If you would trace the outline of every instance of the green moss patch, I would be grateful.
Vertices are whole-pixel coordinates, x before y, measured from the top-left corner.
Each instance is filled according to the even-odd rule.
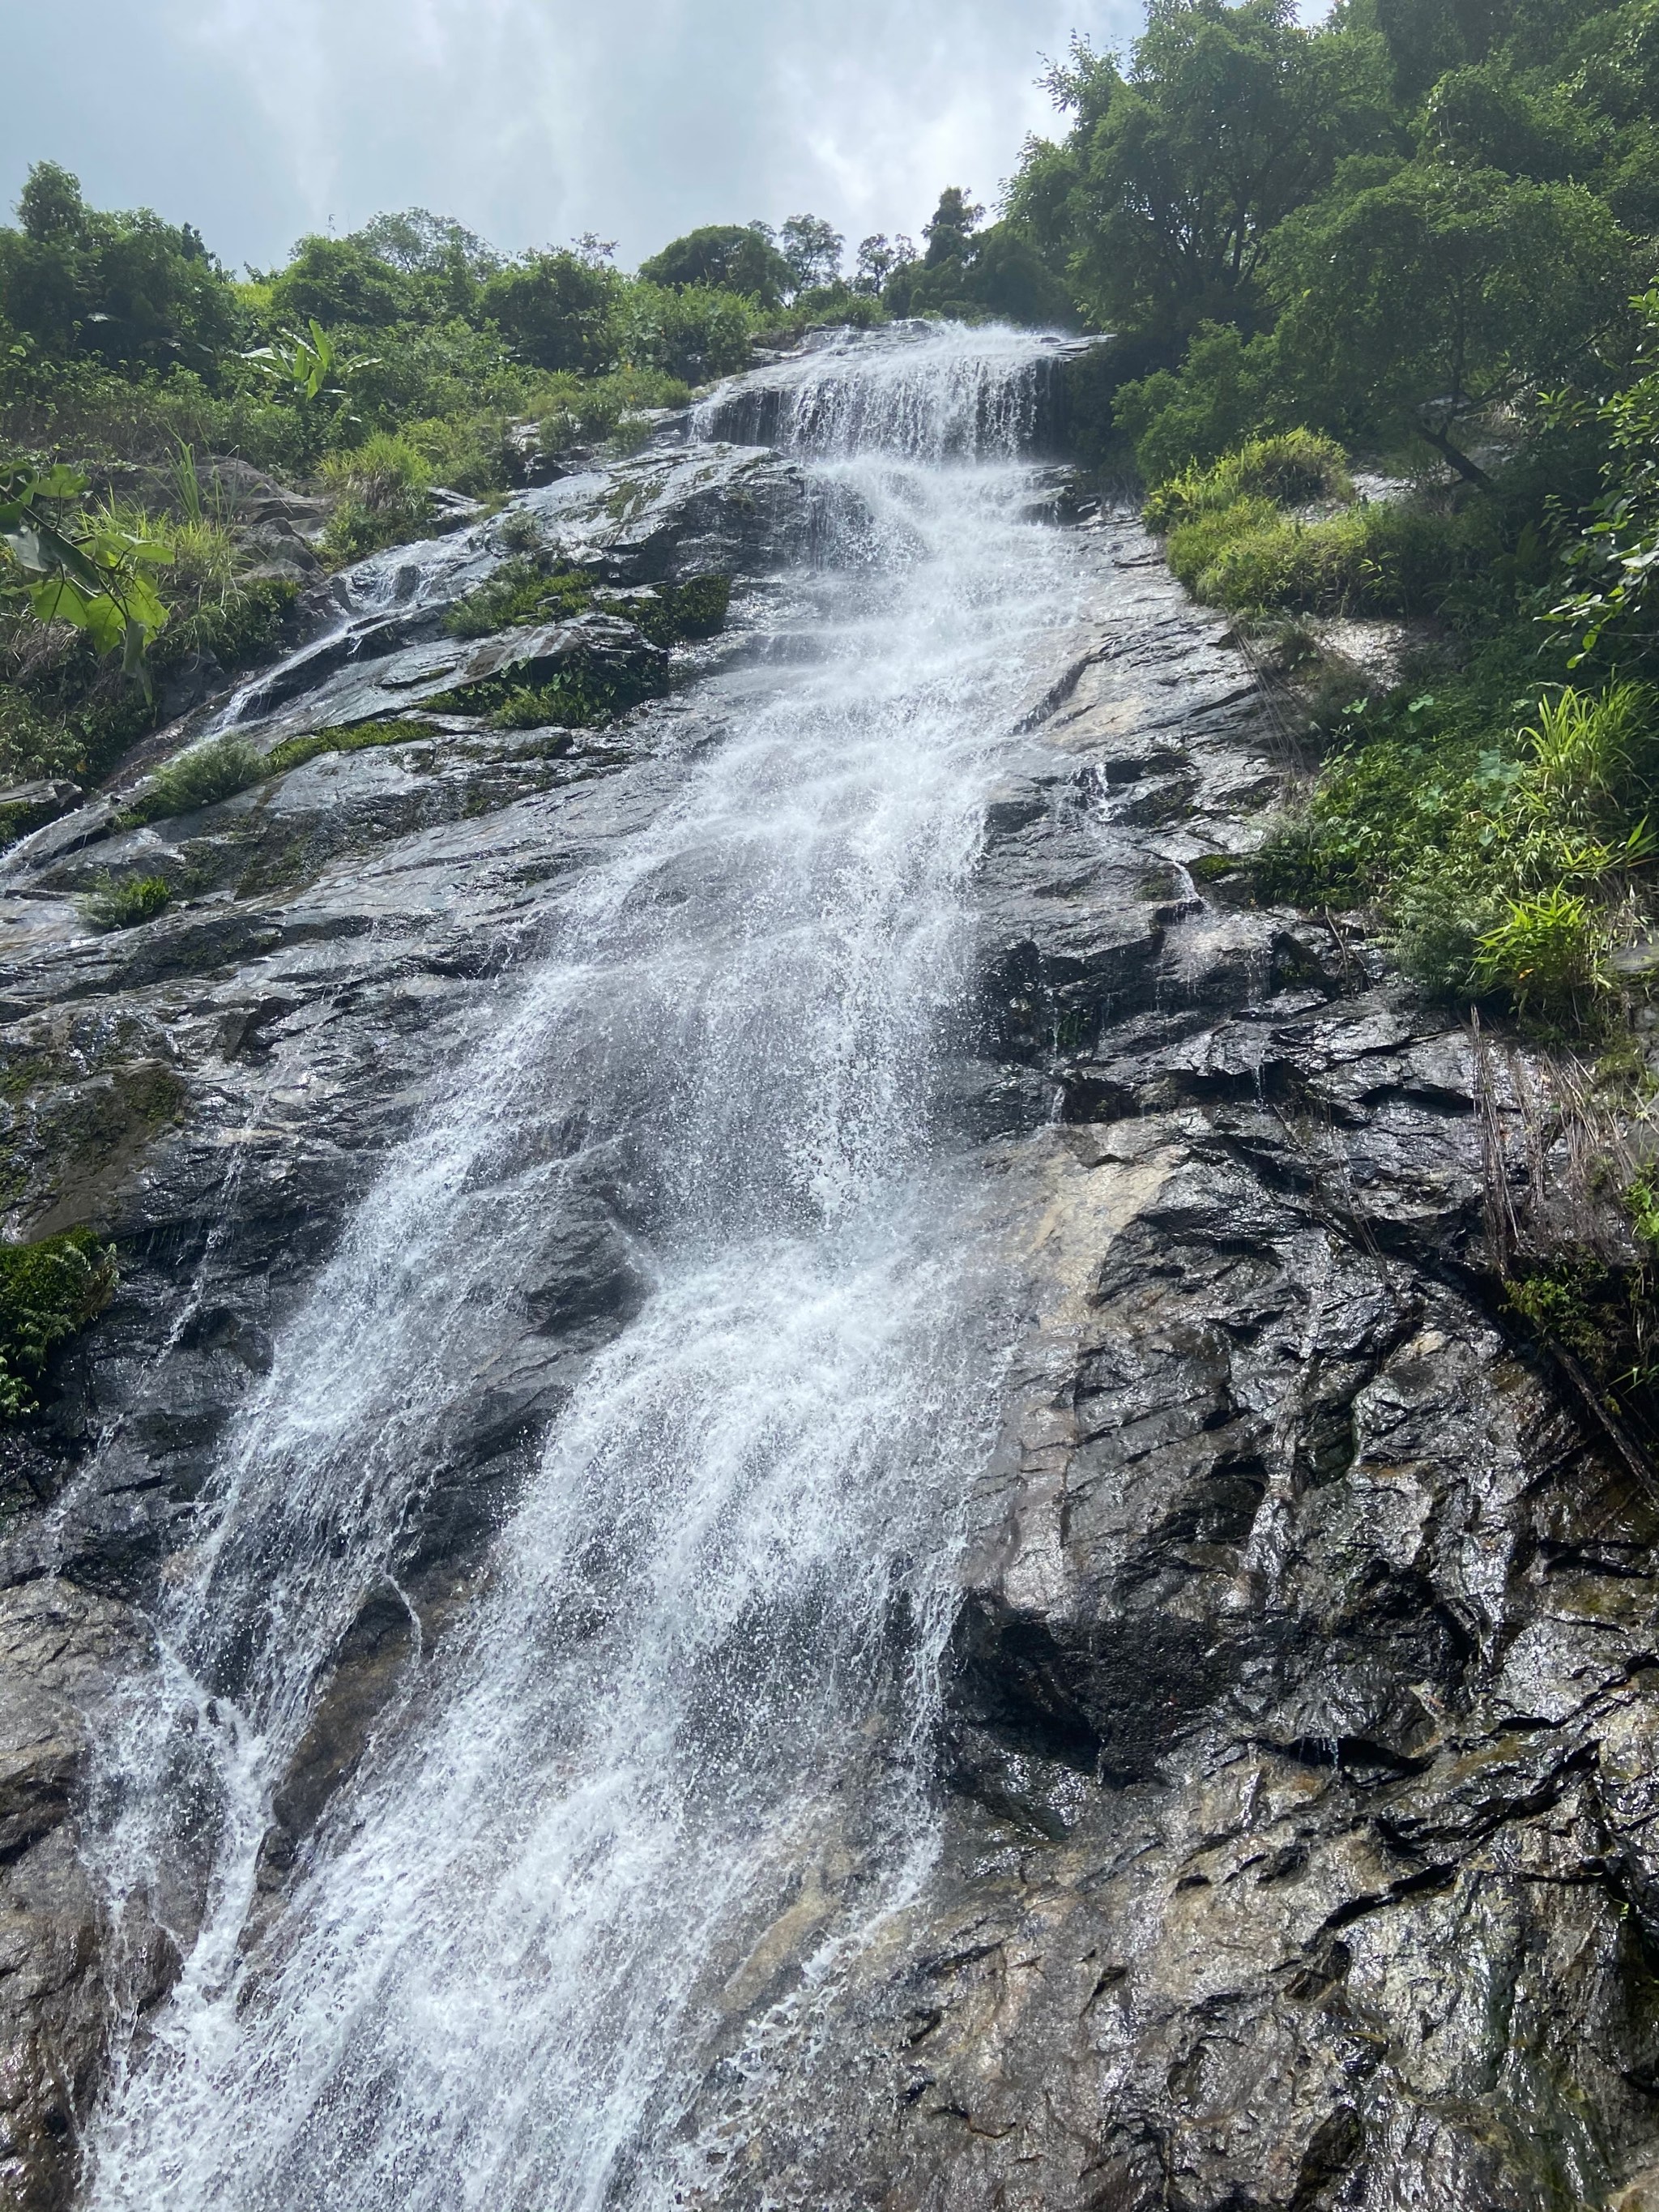
[[[623,660],[577,652],[556,669],[539,678],[500,676],[456,690],[428,702],[436,710],[483,715],[495,729],[522,729],[555,726],[569,728],[601,726],[648,698],[663,695],[670,686],[666,664],[654,656]]]
[[[633,603],[629,614],[652,643],[665,647],[685,641],[707,639],[718,634],[724,626],[729,609],[733,580],[726,574],[710,574],[676,585],[657,585],[654,600]]]
[[[88,1229],[78,1229],[27,1244],[0,1244],[0,1419],[14,1419],[37,1410],[36,1389],[52,1350],[82,1329],[109,1303],[118,1280],[114,1252]]]
[[[662,647],[717,635],[727,617],[732,579],[718,574],[696,577],[680,584],[659,584],[641,593],[623,593],[598,582],[583,571],[555,567],[546,556],[532,554],[506,562],[489,580],[452,608],[443,624],[448,635],[465,641],[497,634],[504,629],[571,619],[592,609],[612,610],[635,623],[650,642]]]
[[[297,767],[322,754],[331,752],[345,753],[432,739],[440,734],[429,722],[404,718],[343,726],[332,726],[281,743],[263,758],[261,775],[273,775]]]
[[[234,795],[257,783],[300,766],[323,753],[353,751],[430,739],[438,733],[428,721],[400,718],[344,726],[331,726],[286,740],[263,755],[241,738],[228,736],[183,755],[158,770],[149,785],[118,818],[117,827],[125,829],[195,811]]]

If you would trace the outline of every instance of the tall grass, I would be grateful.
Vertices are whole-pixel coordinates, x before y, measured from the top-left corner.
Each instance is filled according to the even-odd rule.
[[[1269,837],[1257,867],[1263,891],[1307,903],[1372,903],[1389,918],[1401,967],[1432,997],[1457,1003],[1494,998],[1543,1025],[1582,1031],[1602,1025],[1613,1006],[1610,953],[1618,936],[1659,908],[1654,865],[1659,854],[1659,700],[1644,687],[1624,682],[1593,693],[1563,685],[1542,695],[1525,724],[1481,736],[1472,709],[1425,696],[1375,717],[1357,714],[1303,811]]]
[[[353,448],[325,456],[322,467],[323,480],[337,495],[337,503],[321,540],[325,554],[339,563],[358,559],[378,549],[416,537],[425,526],[428,513],[427,494],[432,481],[430,465],[413,439],[400,433],[379,430]]]
[[[1163,532],[1200,514],[1229,508],[1246,501],[1266,501],[1279,507],[1300,507],[1316,501],[1351,501],[1355,492],[1343,450],[1332,438],[1303,428],[1251,439],[1210,466],[1191,466],[1155,487],[1145,501],[1145,519],[1149,528]]]

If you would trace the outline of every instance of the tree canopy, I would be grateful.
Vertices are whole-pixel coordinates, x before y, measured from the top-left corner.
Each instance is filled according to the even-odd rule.
[[[1152,0],[1143,34],[1122,58],[1079,43],[1048,82],[1067,127],[1060,138],[1030,142],[1006,197],[1006,216],[1094,327],[1119,334],[1119,357],[1145,371],[1119,408],[1150,459],[1211,458],[1241,432],[1297,420],[1371,442],[1419,439],[1467,477],[1481,475],[1469,447],[1496,408],[1515,408],[1561,380],[1595,379],[1629,355],[1637,325],[1628,303],[1659,265],[1659,5],[1643,0],[1344,0],[1323,23],[1304,25],[1285,0]]]
[[[51,353],[83,352],[114,366],[165,368],[177,362],[199,368],[234,339],[237,318],[223,274],[193,228],[172,227],[148,210],[108,215],[87,207],[76,176],[55,164],[40,162],[31,171],[19,201],[19,228],[0,231],[0,312],[13,328],[29,334]]]
[[[705,226],[675,240],[641,264],[640,276],[651,283],[676,289],[699,286],[729,291],[756,299],[767,307],[776,307],[795,286],[795,273],[775,244],[768,225],[753,224]]]
[[[1358,34],[1320,38],[1302,30],[1285,0],[1155,0],[1127,69],[1081,42],[1048,78],[1054,97],[1076,120],[1062,145],[1033,144],[1009,195],[1009,215],[1042,245],[1050,266],[1067,279],[1080,306],[1104,328],[1148,330],[1175,343],[1207,317],[1254,322],[1259,313],[1258,264],[1274,226],[1328,183],[1342,155],[1388,143],[1384,60],[1380,41]]]

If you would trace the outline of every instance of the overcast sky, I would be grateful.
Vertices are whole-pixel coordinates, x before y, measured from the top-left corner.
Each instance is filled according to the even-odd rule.
[[[617,240],[625,266],[695,224],[812,212],[829,216],[853,244],[872,229],[919,231],[944,183],[962,183],[988,204],[1049,109],[1036,82],[1044,54],[1061,55],[1073,28],[1116,46],[1139,27],[1138,0],[80,0],[67,14],[34,0],[0,0],[0,51],[12,91],[0,164],[0,198],[12,203],[29,161],[48,156],[76,170],[95,205],[150,204],[173,221],[193,221],[227,263],[270,265],[309,228],[351,229],[376,211],[417,204],[457,217],[507,249],[565,242],[588,230]]]

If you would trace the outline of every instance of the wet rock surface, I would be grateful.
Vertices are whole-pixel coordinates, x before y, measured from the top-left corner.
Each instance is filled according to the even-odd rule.
[[[1478,1072],[1467,1034],[1415,1006],[1345,927],[1201,896],[1190,864],[1251,842],[1284,774],[1274,707],[1215,621],[1188,606],[1133,525],[1108,515],[1078,532],[1098,582],[1089,627],[1010,744],[981,865],[980,997],[955,1046],[948,1110],[982,1152],[1029,1302],[1005,1433],[975,1496],[938,1763],[943,1848],[915,1895],[817,1996],[743,2015],[687,2137],[687,2202],[1135,2212],[1153,2207],[1543,2208],[1610,2201],[1659,2167],[1654,1496],[1494,1322],[1485,1246],[1490,1126],[1516,1116],[1503,1054]],[[0,1457],[1,2186],[20,2207],[65,2206],[101,2051],[110,1941],[75,1841],[89,1743],[113,1689],[150,1660],[141,1614],[212,1473],[216,1445],[270,1370],[272,1340],[386,1157],[511,995],[562,885],[652,821],[747,684],[742,592],[811,549],[814,519],[801,472],[764,452],[667,447],[609,472],[568,475],[517,502],[564,556],[623,586],[722,570],[741,579],[732,637],[675,659],[675,691],[600,731],[496,731],[451,714],[396,744],[324,754],[198,813],[125,830],[95,801],[15,847],[0,879],[0,1103],[12,1234],[94,1224],[121,1249],[117,1300],[62,1363],[47,1416]],[[621,1177],[596,1181],[550,1231],[518,1336],[474,1376],[398,1545],[395,1587],[372,1594],[332,1662],[301,1755],[277,1797],[259,1882],[270,1894],[477,1568],[536,1438],[587,1360],[641,1299]],[[255,745],[402,709],[459,680],[441,612],[513,550],[496,520],[364,564],[303,653],[246,686],[228,714]],[[166,876],[176,903],[142,927],[94,937],[74,902],[105,873]],[[129,1972],[159,1991],[171,1968],[161,1940]]]
[[[386,1158],[484,1030],[504,1018],[562,888],[641,831],[672,798],[685,758],[722,735],[744,633],[741,598],[727,638],[673,655],[668,695],[603,728],[492,730],[482,716],[429,715],[392,744],[325,752],[197,811],[124,828],[118,804],[97,799],[21,841],[0,862],[0,1122],[7,1231],[28,1238],[89,1223],[118,1246],[121,1286],[107,1313],[58,1361],[43,1419],[4,1438],[0,1462],[0,1882],[7,1957],[0,1982],[0,2197],[23,2208],[67,2205],[107,2028],[109,1976],[118,1972],[127,2005],[159,1996],[179,1959],[160,1931],[113,1935],[76,1845],[90,1736],[115,1687],[150,1661],[142,1620],[173,1552],[189,1540],[220,1444],[270,1369],[273,1341]],[[489,523],[371,562],[337,585],[317,640],[173,733],[175,746],[228,726],[262,752],[295,733],[406,709],[439,684],[384,684],[422,661],[557,661],[567,639],[663,656],[615,617],[454,646],[440,635],[446,607],[532,538],[622,585],[720,571],[752,578],[795,556],[810,526],[801,472],[766,453],[670,449],[525,499],[516,544]],[[396,1551],[397,1595],[372,1595],[332,1661],[295,1771],[277,1793],[260,1883],[273,1889],[405,1677],[408,1651],[453,1607],[514,1494],[529,1450],[586,1362],[643,1295],[609,1193],[599,1191],[550,1228],[520,1329],[467,1384]],[[142,927],[96,934],[76,902],[105,880],[161,876],[173,904]]]
[[[76,2133],[96,2085],[105,2024],[105,1931],[96,1885],[76,1850],[75,1810],[89,1776],[92,1728],[123,1676],[150,1656],[142,1624],[130,1608],[59,1577],[45,1576],[0,1592],[0,2197],[22,2212],[63,2203],[73,2173]],[[134,1963],[141,1978],[158,1994],[172,1962],[160,1954]]]
[[[1373,948],[1288,912],[1228,911],[1199,897],[1187,865],[1248,842],[1280,773],[1272,702],[1121,526],[1104,635],[1066,678],[991,815],[983,876],[983,1023],[1005,1059],[962,1092],[979,1115],[994,1100],[1032,1302],[1006,1431],[975,1501],[939,1756],[943,1848],[929,1879],[822,1998],[792,1995],[763,2031],[733,2026],[730,2077],[712,2081],[686,2153],[692,2201],[714,2205],[850,2203],[1089,2212],[1261,2207],[1522,2208],[1644,2202],[1659,2145],[1659,2008],[1656,2005],[1654,1492],[1504,1338],[1490,1311],[1480,1084],[1502,1133],[1517,1103],[1509,1072],[1386,980]]]

